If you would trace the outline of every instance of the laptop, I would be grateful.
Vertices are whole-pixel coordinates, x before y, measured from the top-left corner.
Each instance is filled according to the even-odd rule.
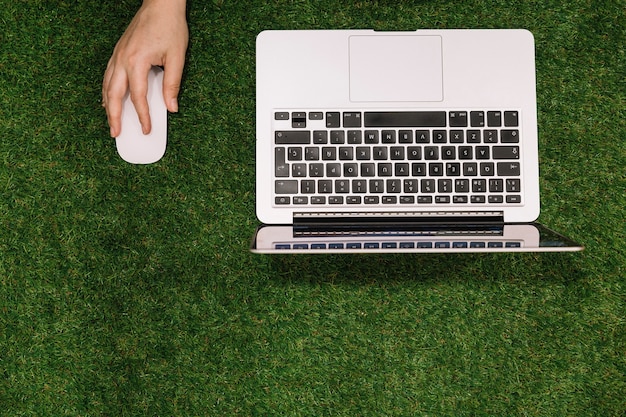
[[[256,214],[261,223],[250,245],[254,253],[489,252],[549,251],[578,251],[582,246],[536,223],[540,210],[534,38],[527,30],[420,30],[409,32],[383,32],[368,30],[263,31],[257,36],[256,51]]]

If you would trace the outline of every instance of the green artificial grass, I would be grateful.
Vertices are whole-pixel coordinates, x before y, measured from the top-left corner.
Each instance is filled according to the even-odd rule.
[[[140,1],[82,2],[30,0],[19,2],[3,1],[0,14],[0,416],[227,416],[231,415],[340,416],[625,416],[626,402],[625,162],[625,5],[623,1],[423,1],[401,2],[265,1],[189,1],[190,44],[178,114],[169,116],[169,147],[159,164],[132,167],[117,156],[100,103],[101,78],[113,47],[139,5]],[[254,74],[255,35],[265,29],[374,28],[384,30],[428,28],[519,28],[531,29],[536,39],[542,199],[541,221],[585,244],[585,252],[573,254],[301,256],[257,256],[247,252],[257,222],[254,212],[255,83]]]

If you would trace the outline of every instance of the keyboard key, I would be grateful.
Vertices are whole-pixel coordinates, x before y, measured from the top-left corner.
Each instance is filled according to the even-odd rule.
[[[365,143],[368,144],[378,144],[379,142],[379,131],[368,130],[366,131],[365,132]]]
[[[309,165],[309,177],[323,177],[324,175],[324,165],[321,163],[312,163],[310,164]]]
[[[412,176],[426,176],[426,164],[424,163],[412,163],[411,167],[412,169]]]
[[[313,143],[316,144],[327,144],[328,142],[328,132],[326,131],[314,131],[313,134]]]
[[[306,113],[304,112],[293,112],[292,115],[292,128],[306,128]]]
[[[291,161],[298,161],[302,160],[302,148],[298,147],[289,147],[288,150],[288,160]]]
[[[316,189],[316,184],[315,180],[302,180],[301,183],[301,193],[304,194],[314,194]]]
[[[304,205],[308,204],[308,197],[302,196],[297,196],[293,197],[293,204],[298,205]]]
[[[519,116],[517,111],[505,111],[504,114],[504,125],[507,127],[513,127],[518,126],[519,120],[518,121]]]
[[[506,191],[509,192],[520,192],[521,185],[521,181],[518,179],[507,179],[506,182]]]
[[[393,130],[383,130],[381,133],[381,139],[382,143],[384,143],[391,144],[396,143],[396,132]]]
[[[343,175],[346,177],[354,177],[358,176],[358,164],[354,163],[345,163],[343,166]]]
[[[347,180],[336,180],[335,183],[335,191],[336,193],[345,194],[350,192],[350,182]]]
[[[286,162],[286,148],[282,147],[276,147],[275,150],[275,177],[289,177],[290,167]]]
[[[469,184],[469,180],[467,179],[456,179],[455,182],[455,192],[458,193],[467,193],[470,191]]]
[[[433,143],[447,143],[447,131],[443,130],[434,130],[433,133]]]
[[[298,180],[275,180],[275,194],[296,194],[298,191]]]
[[[343,126],[347,128],[353,128],[355,127],[360,128],[361,126],[361,113],[359,112],[344,112],[343,115]]]
[[[363,180],[353,180],[352,185],[353,193],[359,193],[359,194],[368,192],[367,191],[367,181]]]
[[[481,131],[479,130],[468,130],[467,133],[467,143],[480,143],[481,141]]]
[[[483,111],[471,111],[470,114],[470,123],[472,127],[484,127],[485,125],[485,115]]]
[[[489,192],[495,193],[503,192],[504,190],[503,180],[501,179],[490,179],[489,182]]]
[[[487,146],[480,146],[476,147],[476,159],[490,159],[490,148]]]
[[[289,120],[289,112],[275,112],[274,119],[277,120]]]
[[[406,112],[365,112],[365,127],[446,127],[446,111],[420,111],[412,112],[408,111]]]
[[[307,167],[306,169],[306,164],[302,163],[295,163],[297,164],[292,164],[292,174],[291,172],[292,177],[305,177],[306,175]]]
[[[446,175],[449,176],[460,176],[461,172],[461,167],[460,163],[446,163]]]
[[[462,130],[451,130],[450,133],[450,143],[464,143],[464,131]]]
[[[416,143],[430,143],[430,131],[428,130],[416,130]]]
[[[359,131],[350,130],[349,132],[348,130],[348,136],[347,143],[350,144],[361,144],[362,142],[362,133],[359,129]]]
[[[341,116],[339,112],[327,112],[326,115],[326,127],[329,128],[339,128],[341,123]]]
[[[520,176],[520,164],[517,162],[497,162],[497,172],[499,176]]]
[[[341,131],[331,131],[330,134],[330,143],[333,144],[344,144],[345,142],[345,131],[339,130]]]
[[[311,131],[275,131],[275,144],[310,144],[311,140]]]
[[[449,112],[449,126],[454,127],[466,127],[468,123],[468,116],[466,111],[451,111],[453,112]]]
[[[494,146],[492,150],[493,150],[493,159],[519,159],[519,146]]]
[[[483,142],[486,143],[497,143],[498,141],[498,131],[496,130],[490,129],[488,130],[484,130],[483,135]]]
[[[399,143],[413,143],[413,132],[410,130],[400,130],[399,132],[398,139]]]
[[[503,129],[500,133],[501,133],[501,142],[504,143],[519,143],[519,131],[517,130],[507,130]]]
[[[502,115],[500,111],[488,111],[487,114],[487,125],[490,127],[500,127],[502,124]]]
[[[401,191],[401,180],[397,179],[389,179],[386,181],[387,191],[389,193],[400,193]]]
[[[315,147],[306,147],[305,150],[305,160],[310,161],[315,161],[319,160],[319,148]]]
[[[323,120],[323,112],[310,112],[309,115],[309,120]]]
[[[330,180],[319,180],[318,183],[318,193],[324,194],[328,194],[332,193],[332,181]]]
[[[472,192],[477,192],[479,193],[486,192],[486,180],[484,179],[473,179],[472,182]]]

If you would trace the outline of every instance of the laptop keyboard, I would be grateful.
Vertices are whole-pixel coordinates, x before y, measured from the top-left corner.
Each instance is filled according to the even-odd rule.
[[[439,207],[465,205],[519,205],[523,203],[522,188],[521,133],[520,115],[517,110],[420,111],[275,111],[274,116],[274,200],[275,206],[352,206],[356,205],[383,206],[431,205]]]

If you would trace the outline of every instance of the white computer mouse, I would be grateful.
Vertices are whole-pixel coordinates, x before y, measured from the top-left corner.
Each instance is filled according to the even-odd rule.
[[[152,67],[148,75],[148,86],[147,99],[149,107],[152,128],[150,134],[144,135],[135,109],[128,92],[123,100],[121,133],[116,139],[117,150],[122,159],[133,164],[148,164],[156,162],[162,158],[166,151],[167,139],[167,110],[163,98],[163,70],[159,67]]]

